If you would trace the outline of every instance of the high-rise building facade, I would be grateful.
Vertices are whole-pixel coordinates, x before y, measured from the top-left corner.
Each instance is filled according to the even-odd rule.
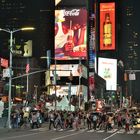
[[[127,84],[127,89],[123,92],[127,92],[125,94],[129,96],[130,95],[134,97],[132,98],[136,101],[140,100],[139,94],[140,90],[138,85],[139,81],[140,71],[139,73],[140,66],[139,62],[140,56],[140,52],[139,48],[140,44],[139,38],[140,32],[139,24],[138,23],[140,22],[138,18],[138,8],[140,8],[136,5],[139,5],[139,1],[124,0],[120,2],[119,3],[119,10],[121,10],[117,13],[119,13],[119,33],[118,35],[119,39],[118,46],[119,56],[120,60],[122,60],[124,64],[124,71],[127,71],[128,77],[130,73],[135,73],[137,79],[133,80],[128,79]],[[138,71],[135,71],[136,70]]]

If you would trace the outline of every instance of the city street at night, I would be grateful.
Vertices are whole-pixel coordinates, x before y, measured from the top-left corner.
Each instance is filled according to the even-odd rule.
[[[140,129],[136,129],[129,131],[131,132],[126,133],[123,129],[119,130],[115,129],[111,131],[106,132],[99,130],[95,131],[91,130],[89,131],[85,129],[82,129],[78,131],[72,130],[65,130],[61,131],[51,130],[50,131],[45,128],[40,128],[38,129],[28,130],[20,131],[20,130],[12,132],[5,132],[1,134],[0,135],[0,140],[26,140],[24,139],[29,140],[65,140],[86,140],[84,139],[90,140],[94,140],[92,139],[99,140],[130,140],[134,139],[135,140],[139,140],[140,136]]]
[[[140,140],[140,17],[140,0],[0,0],[0,140]]]

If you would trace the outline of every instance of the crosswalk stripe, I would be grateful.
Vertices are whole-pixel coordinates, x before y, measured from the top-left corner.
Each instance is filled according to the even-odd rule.
[[[39,128],[35,128],[37,129],[32,129],[29,131],[39,131]]]
[[[98,130],[97,133],[101,133],[105,132],[105,130]]]
[[[80,129],[81,132],[83,132],[87,130],[88,129]]]
[[[111,130],[106,132],[105,130],[97,130],[91,129],[93,130],[89,130],[87,128],[83,129],[77,130],[81,132],[85,132],[92,133],[92,132],[99,133],[111,133],[109,134],[114,133],[117,131],[117,133],[121,134],[125,134],[124,133],[129,135],[138,134],[139,135],[140,134],[140,130],[133,129],[126,133],[125,129],[119,129],[121,130],[115,129]],[[45,128],[38,128],[34,129],[28,130],[33,132],[36,131],[40,131],[41,132],[46,131],[49,129]],[[71,132],[77,131],[75,130],[75,129],[70,129],[72,130],[65,130]],[[48,130],[50,131],[54,131],[55,130]]]
[[[127,134],[134,134],[136,132],[133,130],[129,130],[131,131],[127,132]]]
[[[107,131],[107,133],[113,133],[117,131],[119,129],[114,129],[110,131]]]
[[[89,130],[86,132],[94,132],[96,130],[91,129],[93,130]]]
[[[137,134],[140,134],[140,130],[138,130]]]
[[[120,130],[116,133],[121,133],[119,134],[125,133],[125,130],[123,129]]]
[[[31,131],[46,131],[48,129],[46,128],[38,128],[34,129],[29,130]]]
[[[71,129],[73,130],[68,130],[71,132],[75,131],[75,129]]]
[[[43,129],[39,129],[39,131],[46,131],[48,129],[46,128],[41,128]]]

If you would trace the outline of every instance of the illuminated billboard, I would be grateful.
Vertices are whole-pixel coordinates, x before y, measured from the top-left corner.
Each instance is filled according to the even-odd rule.
[[[92,13],[90,16],[89,21],[89,31],[90,29],[89,34],[89,68],[91,69],[95,67],[94,63],[95,65],[95,14]]]
[[[56,92],[56,96],[58,97],[59,96],[63,97],[61,96],[67,96],[69,94],[69,90],[70,90],[68,85],[60,85],[62,86],[58,85],[56,87],[56,91],[55,91],[55,87],[54,86],[50,86],[50,95],[55,95]],[[85,102],[87,102],[87,86],[81,85],[80,88],[80,96],[81,94]],[[74,95],[79,96],[79,85],[71,85],[71,91],[70,95]]]
[[[71,64],[67,65],[56,65],[56,73],[59,75],[57,76],[64,77],[70,76],[70,72],[71,72],[73,76],[79,76],[78,68],[78,64]],[[55,65],[51,65],[50,68],[50,76],[52,77],[54,73],[55,67]]]
[[[59,77],[67,77],[71,75],[71,73],[73,77],[76,76],[74,77],[78,76],[79,78],[80,75],[86,79],[87,77],[87,69],[84,65],[80,65],[80,66],[77,64],[70,64],[64,65],[60,64],[62,65],[56,65],[56,73]],[[55,66],[55,65],[51,65],[50,68],[50,76],[53,77],[54,76]]]
[[[110,2],[108,3],[100,3],[100,50],[115,50],[116,46],[115,48],[115,2]]]
[[[117,84],[117,59],[103,58],[98,58],[98,75],[102,77],[102,78],[106,80],[106,90],[116,90]]]
[[[85,9],[65,9],[61,10],[55,10],[55,59],[60,60],[69,60],[82,58],[80,59],[86,59],[87,57],[87,10]]]
[[[20,45],[16,45],[13,49],[13,56],[26,57],[32,57],[32,40],[28,40],[27,42],[24,42],[24,45],[18,44]]]

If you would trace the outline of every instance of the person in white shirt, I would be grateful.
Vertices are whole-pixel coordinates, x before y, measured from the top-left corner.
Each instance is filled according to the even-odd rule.
[[[0,98],[0,118],[2,118],[2,116],[4,108],[4,101],[3,103],[2,98]]]

